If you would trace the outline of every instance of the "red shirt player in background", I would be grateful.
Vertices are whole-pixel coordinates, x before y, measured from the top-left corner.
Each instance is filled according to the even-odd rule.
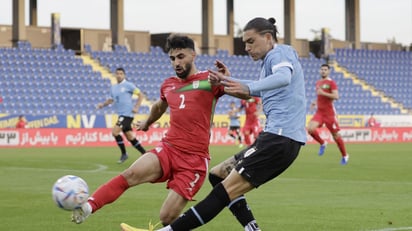
[[[312,102],[311,106],[311,110],[317,105],[317,110],[315,114],[309,123],[307,128],[308,132],[317,142],[321,144],[318,155],[323,155],[327,145],[327,142],[322,139],[319,135],[317,128],[322,126],[325,124],[328,129],[331,133],[334,139],[337,144],[342,156],[341,165],[347,165],[350,156],[346,152],[345,145],[339,133],[340,128],[338,123],[334,106],[333,101],[339,99],[338,88],[336,82],[329,77],[330,69],[329,64],[322,64],[320,70],[321,79],[316,82],[317,102]]]
[[[374,116],[373,112],[370,117],[367,121],[366,126],[369,127],[380,127],[380,123],[378,122]]]
[[[22,115],[21,114],[18,118],[18,120],[16,124],[16,127],[17,129],[26,128],[27,124],[27,122],[24,116]]]
[[[254,141],[254,140],[258,135],[261,130],[260,125],[259,119],[259,115],[261,111],[261,99],[258,97],[253,97],[247,100],[241,100],[241,103],[240,110],[244,108],[245,110],[245,114],[246,116],[244,125],[242,129],[242,132],[244,136],[244,141],[247,146],[250,146]],[[252,137],[253,135],[253,139],[252,141]]]

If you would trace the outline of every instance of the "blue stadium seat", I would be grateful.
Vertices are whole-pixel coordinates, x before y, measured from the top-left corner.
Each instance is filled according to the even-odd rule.
[[[59,47],[55,49],[33,49],[29,43],[19,43],[17,48],[0,48],[0,74],[1,90],[4,101],[3,106],[7,112],[27,112],[40,113],[44,112],[73,113],[77,112],[86,113],[108,113],[113,111],[111,107],[95,112],[94,105],[107,97],[111,80],[101,78],[100,73],[93,72],[91,67],[83,64],[81,60],[75,57],[74,51]],[[336,49],[335,59],[341,65],[368,83],[405,106],[412,109],[411,93],[412,85],[412,53],[399,51],[379,51],[340,49]],[[83,48],[103,65],[108,67],[113,73],[118,66],[125,67],[128,78],[151,98],[159,98],[159,87],[165,78],[174,75],[166,54],[161,47],[151,47],[149,53],[137,52],[128,52],[125,46],[116,46],[113,52],[92,51],[90,44]],[[339,114],[369,114],[373,111],[385,114],[399,114],[401,110],[392,108],[388,103],[384,103],[377,97],[372,96],[369,92],[332,70],[331,76],[337,81],[341,97],[336,103]],[[198,55],[196,62],[199,69],[207,69],[213,67],[214,60],[219,58],[229,65],[233,76],[242,79],[257,79],[261,62],[254,62],[247,56],[230,56],[228,51],[218,50],[216,55]],[[324,61],[311,54],[309,58],[300,58],[304,70],[306,85],[306,91],[308,100],[307,107],[315,97],[314,84],[319,78],[319,67]],[[216,113],[223,114],[227,113],[227,105],[232,98],[225,95],[217,104]],[[13,103],[8,102],[8,97],[19,95],[17,102]],[[40,102],[47,102],[47,106],[29,103],[33,100]],[[2,76],[6,76],[16,81],[4,81]],[[141,111],[147,112],[149,107],[142,107]]]

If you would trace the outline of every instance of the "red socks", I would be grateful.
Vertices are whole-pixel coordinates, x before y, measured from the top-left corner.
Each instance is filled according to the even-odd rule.
[[[244,141],[246,145],[246,146],[250,146],[252,144],[251,141],[251,135],[244,135]]]
[[[335,141],[337,144],[342,156],[344,156],[342,157],[346,156],[346,151],[344,143],[342,138],[339,135],[339,139],[338,137]]]
[[[88,201],[92,208],[93,213],[105,205],[113,202],[125,192],[129,187],[129,186],[126,180],[122,175],[118,175],[99,187],[92,195],[89,199]]]

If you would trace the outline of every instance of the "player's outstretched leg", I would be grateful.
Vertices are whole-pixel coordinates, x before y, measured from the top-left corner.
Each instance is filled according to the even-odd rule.
[[[83,204],[81,208],[74,210],[72,214],[72,221],[79,224],[85,221],[87,217],[101,208],[105,205],[113,202],[125,192],[129,187],[128,183],[123,175],[118,175],[99,187],[92,195],[87,202]]]

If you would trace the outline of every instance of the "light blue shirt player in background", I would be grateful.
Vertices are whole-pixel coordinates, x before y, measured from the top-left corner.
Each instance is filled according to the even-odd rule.
[[[140,95],[140,91],[134,84],[130,82],[125,79],[123,79],[120,83],[111,86],[111,99],[115,100],[114,101],[113,104],[115,108],[116,113],[119,115],[130,117],[134,117],[134,113],[135,113],[133,110],[135,105],[134,104],[132,98],[134,94],[139,95]]]
[[[231,95],[242,97],[258,96],[262,98],[263,111],[266,117],[266,121],[264,129],[253,144],[232,157],[212,168],[210,172],[209,179],[214,187],[207,197],[191,208],[171,224],[158,231],[166,231],[192,230],[197,227],[205,224],[212,219],[226,207],[230,209],[244,229],[248,231],[261,231],[245,199],[244,194],[275,178],[288,168],[297,157],[301,147],[306,141],[305,119],[306,115],[306,103],[303,71],[296,51],[290,46],[278,44],[277,35],[278,31],[274,19],[254,18],[247,23],[243,30],[243,40],[246,50],[251,58],[256,61],[263,60],[260,73],[255,73],[259,80],[242,81],[231,77],[228,68],[222,63],[218,62],[218,71],[210,70],[209,79],[210,84],[221,84],[225,86],[225,92]]]
[[[145,154],[145,150],[136,138],[134,133],[132,129],[132,123],[134,118],[134,114],[138,112],[140,106],[143,100],[143,95],[140,90],[132,83],[126,80],[125,75],[125,70],[122,68],[116,68],[116,76],[117,84],[111,86],[111,97],[104,102],[97,105],[97,109],[100,109],[113,103],[118,116],[118,120],[112,129],[112,133],[121,151],[121,156],[118,163],[122,163],[128,159],[128,155],[124,144],[123,139],[120,133],[123,132],[127,139],[141,154]],[[138,95],[138,100],[134,105],[133,103],[133,95]]]

